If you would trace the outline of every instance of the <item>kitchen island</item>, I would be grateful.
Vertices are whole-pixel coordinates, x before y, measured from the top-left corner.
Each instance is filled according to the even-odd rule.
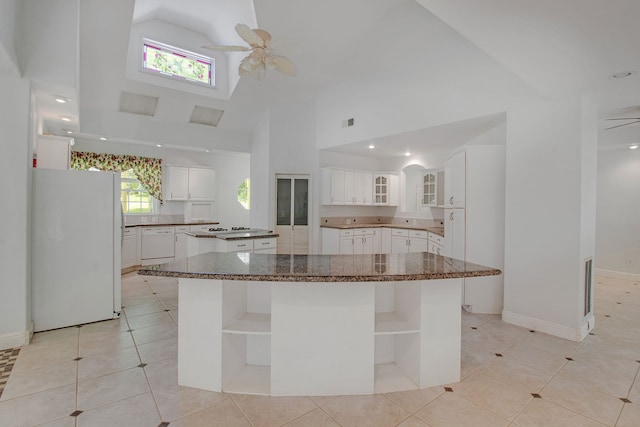
[[[283,255],[241,252],[235,253],[211,252],[140,270],[139,274],[179,278],[179,296],[178,381],[181,385],[222,392],[286,396],[305,396],[367,394],[424,388],[456,382],[460,380],[461,336],[461,279],[502,274],[499,270],[428,253],[353,255]]]

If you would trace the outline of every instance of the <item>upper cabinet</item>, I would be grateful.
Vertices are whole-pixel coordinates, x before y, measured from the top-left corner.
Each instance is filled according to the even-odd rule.
[[[399,188],[398,184],[399,182],[398,175],[387,173],[373,173],[373,204],[379,206],[397,206],[399,198]]]
[[[361,206],[382,205],[397,206],[398,194],[397,186],[398,180],[398,175],[384,174],[385,180],[384,189],[379,185],[375,184],[376,180],[380,183],[379,174],[366,171],[347,170],[334,168],[323,168],[321,171],[321,203],[324,205],[357,205]],[[376,190],[380,197],[376,197]],[[381,191],[385,192],[383,198]]]
[[[445,161],[445,183],[444,187],[445,191],[444,203],[446,208],[465,208],[465,195],[466,189],[465,185],[466,179],[466,151],[460,151],[453,155]]]
[[[422,195],[421,205],[427,207],[444,207],[444,170],[440,170],[430,169],[432,170],[427,170],[423,177],[422,188]]]
[[[213,201],[215,198],[215,170],[208,168],[202,168],[174,166],[168,166],[166,172],[167,181],[164,185],[163,192],[165,200],[200,201]]]
[[[36,152],[34,158],[34,165],[40,168],[57,169],[70,169],[71,144],[74,139],[62,137],[45,135],[38,135]]]

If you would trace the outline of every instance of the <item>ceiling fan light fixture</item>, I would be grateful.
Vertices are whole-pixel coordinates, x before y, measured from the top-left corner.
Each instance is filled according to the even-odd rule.
[[[238,34],[250,47],[238,46],[201,46],[204,48],[217,51],[237,52],[244,51],[250,51],[251,53],[241,61],[238,70],[239,76],[245,76],[257,71],[259,73],[263,72],[267,69],[274,70],[293,76],[297,74],[297,69],[294,63],[288,58],[276,52],[268,46],[272,37],[267,31],[260,29],[252,29],[245,24],[236,24],[235,29]]]
[[[612,74],[609,78],[612,79],[621,79],[629,77],[636,73],[635,71],[625,70],[627,71],[623,71]]]

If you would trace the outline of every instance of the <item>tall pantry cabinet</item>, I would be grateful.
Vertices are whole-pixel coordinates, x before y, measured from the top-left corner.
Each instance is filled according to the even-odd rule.
[[[505,147],[490,145],[462,146],[445,161],[445,251],[444,255],[474,263],[497,268],[504,269],[505,171]],[[501,314],[503,306],[503,275],[473,278],[463,280],[463,307],[474,313],[484,313]]]

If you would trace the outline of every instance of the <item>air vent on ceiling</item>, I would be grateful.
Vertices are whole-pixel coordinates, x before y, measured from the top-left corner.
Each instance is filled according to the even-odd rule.
[[[189,122],[192,123],[206,125],[216,127],[221,119],[224,112],[224,110],[217,109],[204,107],[200,106],[195,106],[191,114]]]
[[[158,102],[158,97],[147,96],[125,92],[121,92],[119,111],[135,114],[150,116],[154,116]]]

